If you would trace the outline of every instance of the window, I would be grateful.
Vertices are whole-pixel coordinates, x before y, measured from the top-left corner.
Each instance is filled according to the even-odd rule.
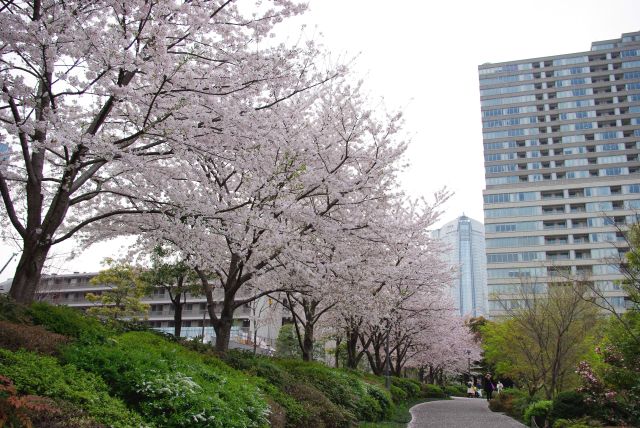
[[[504,223],[487,224],[485,227],[486,232],[493,233],[509,232],[522,231],[534,231],[540,229],[539,222],[532,221],[534,222],[526,222]]]
[[[483,96],[499,95],[506,94],[514,93],[518,92],[531,91],[535,89],[533,84],[525,84],[523,85],[509,86],[505,86],[493,88],[483,89],[480,90],[480,95]]]
[[[553,62],[553,66],[561,66],[570,65],[589,62],[588,61],[588,57],[586,56],[580,56],[576,57],[571,57],[558,59],[554,59]]]
[[[623,136],[622,132],[620,131],[608,131],[606,132],[599,132],[594,134],[595,141],[596,140],[605,140],[609,139],[622,138]]]
[[[588,164],[588,159],[584,158],[581,158],[577,159],[567,159],[565,162],[565,166],[568,167],[579,166],[583,166]]]
[[[517,193],[503,193],[488,195],[484,195],[484,203],[502,203],[509,202],[528,201],[539,200],[538,192],[519,192]]]
[[[629,68],[633,68],[640,67],[640,61],[631,61],[629,62],[623,62],[622,64],[622,68],[624,69]]]
[[[532,102],[536,101],[535,95],[524,95],[520,96],[501,98],[495,98],[491,99],[481,100],[481,107],[490,106],[495,106],[499,105],[521,103]]]
[[[610,156],[598,157],[597,159],[597,163],[600,164],[618,163],[622,163],[627,161],[627,159],[626,155],[618,155],[616,156]]]
[[[606,264],[604,265],[593,265],[593,274],[596,275],[618,275],[620,274],[620,270],[617,266],[613,265]]]
[[[596,152],[610,151],[623,150],[625,148],[623,143],[606,143],[608,144],[597,145],[596,148]]]
[[[489,185],[497,185],[508,184],[517,183],[520,181],[518,176],[509,176],[505,177],[491,177],[486,179],[486,184]]]
[[[505,164],[501,165],[493,165],[485,167],[485,172],[488,173],[494,173],[507,172],[516,171],[518,168],[516,164]]]
[[[626,167],[611,167],[613,168],[600,169],[599,172],[599,176],[609,176],[624,175],[628,175],[628,168]]]
[[[513,268],[487,269],[487,275],[489,279],[514,278],[520,278],[541,277],[546,276],[546,268],[542,267],[534,267],[532,268]]]
[[[625,193],[640,193],[640,184],[629,184],[631,185],[623,186],[623,188]]]
[[[613,210],[613,206],[612,202],[589,202],[591,203],[586,203],[586,211],[589,212],[596,212],[609,211]]]
[[[545,259],[545,252],[517,252],[513,253],[487,253],[487,263],[503,263],[524,262],[541,260]]]
[[[520,81],[533,80],[533,74],[525,73],[526,74],[512,75],[507,75],[488,78],[480,79],[481,86],[502,83],[515,82]]]
[[[486,239],[486,248],[497,248],[518,247],[533,246],[542,245],[543,238],[539,236],[528,236],[524,237],[495,238]]]
[[[485,210],[485,217],[489,218],[510,217],[520,216],[541,215],[541,207],[533,206],[526,206],[524,207],[505,208],[489,209]]]
[[[479,74],[482,75],[498,73],[505,72],[512,72],[530,70],[533,68],[531,63],[525,63],[523,64],[511,64],[500,66],[487,68],[479,70]]]

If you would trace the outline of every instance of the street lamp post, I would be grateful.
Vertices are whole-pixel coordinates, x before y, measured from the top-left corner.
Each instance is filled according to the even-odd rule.
[[[470,361],[470,357],[471,351],[469,350],[464,351],[466,352],[468,359],[468,372],[469,380],[471,380],[471,374]]]

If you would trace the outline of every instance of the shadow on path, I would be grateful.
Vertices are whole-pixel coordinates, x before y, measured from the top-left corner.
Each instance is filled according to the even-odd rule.
[[[525,425],[501,413],[496,413],[489,410],[487,401],[483,399],[465,398],[460,398],[456,397],[452,400],[444,400],[422,403],[415,406],[410,409],[412,419],[408,426],[410,428],[457,428],[480,427],[503,428],[523,428]]]

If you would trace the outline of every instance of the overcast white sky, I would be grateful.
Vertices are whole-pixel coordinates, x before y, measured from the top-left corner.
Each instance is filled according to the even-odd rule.
[[[357,55],[356,70],[365,80],[368,91],[374,98],[383,98],[388,108],[403,110],[405,117],[405,132],[411,140],[408,156],[412,164],[403,178],[403,186],[410,195],[429,197],[437,189],[446,186],[456,194],[448,203],[442,221],[448,221],[464,213],[483,222],[482,199],[484,175],[477,65],[487,62],[498,62],[588,51],[592,41],[620,38],[621,33],[640,30],[640,0],[539,0],[533,3],[514,0],[450,1],[310,0],[310,10],[286,29],[294,29],[303,22],[309,30],[317,28],[325,47],[337,56],[343,53],[345,57]],[[94,247],[90,252],[72,260],[66,260],[69,248],[57,250],[50,266],[51,272],[98,271],[101,258],[118,252],[120,245],[105,242]],[[0,249],[0,267],[4,264],[13,250],[3,245]],[[0,276],[0,281],[12,276],[16,263],[15,259]]]

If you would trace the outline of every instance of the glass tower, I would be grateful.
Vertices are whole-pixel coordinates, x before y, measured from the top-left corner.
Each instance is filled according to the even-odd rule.
[[[441,228],[433,232],[433,237],[442,240],[449,248],[447,255],[449,263],[457,269],[456,279],[451,290],[452,295],[457,305],[461,316],[480,316],[486,314],[487,299],[486,282],[486,272],[483,224],[464,215],[446,224]]]
[[[499,315],[506,307],[516,307],[521,304],[516,291],[525,280],[535,292],[543,292],[549,283],[578,277],[603,291],[612,305],[624,308],[624,295],[616,281],[622,277],[613,261],[627,250],[623,234],[625,226],[635,221],[640,205],[640,32],[624,34],[618,39],[595,42],[587,52],[483,65],[479,66],[486,186],[484,201],[489,308],[490,315]]]

